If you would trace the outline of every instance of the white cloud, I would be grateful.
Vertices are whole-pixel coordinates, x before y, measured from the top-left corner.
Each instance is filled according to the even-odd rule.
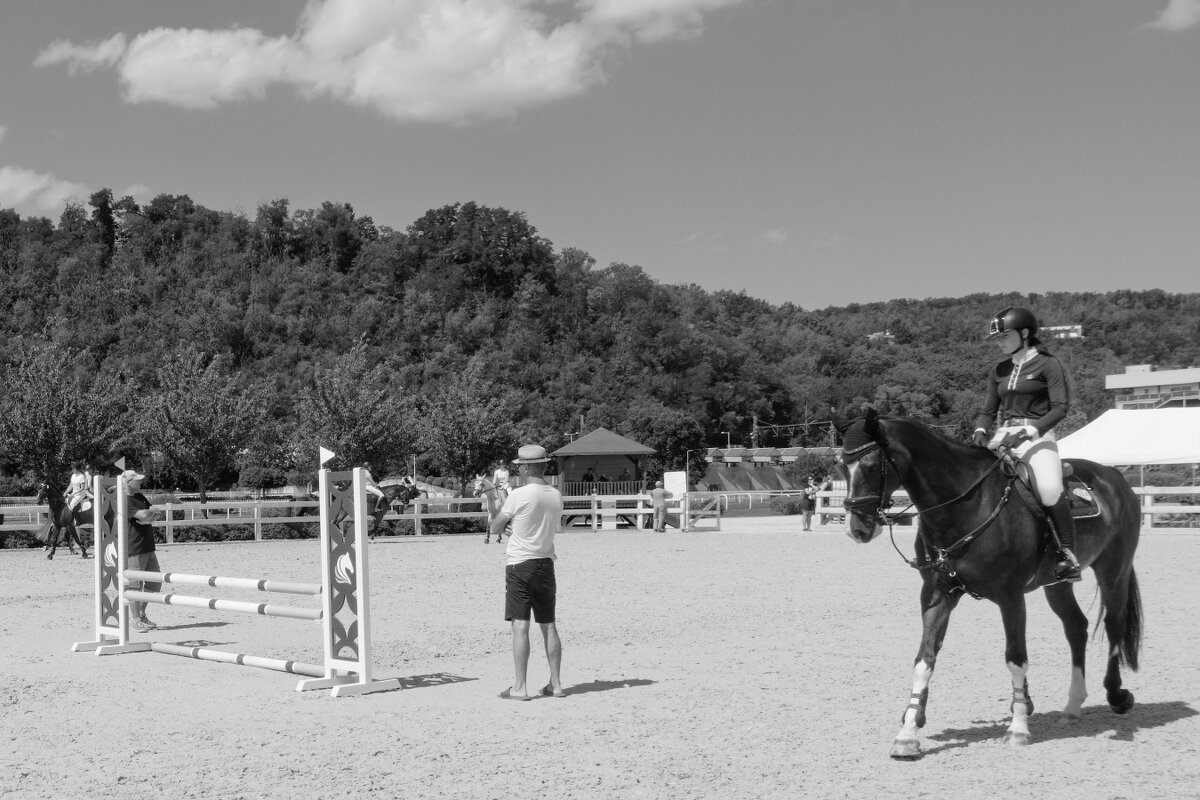
[[[285,78],[299,60],[293,44],[286,38],[269,39],[259,31],[248,29],[213,31],[158,28],[139,35],[131,42],[118,68],[125,90],[126,99],[132,102],[158,101],[190,108],[212,108],[224,102],[261,98],[271,83]]]
[[[150,187],[143,184],[133,184],[124,189],[123,191],[114,193],[117,199],[128,196],[133,198],[140,203],[146,202],[152,199],[153,191]]]
[[[48,214],[59,212],[68,200],[81,202],[90,196],[90,190],[85,185],[57,178],[51,174],[39,173],[19,166],[0,166],[0,207],[30,209],[38,213]]]
[[[1169,4],[1149,27],[1156,28],[1170,32],[1179,32],[1193,27],[1200,23],[1200,0],[1170,0]]]
[[[613,25],[629,30],[641,41],[648,42],[681,37],[698,35],[703,25],[703,15],[708,12],[741,4],[746,0],[583,0],[582,4],[588,8],[585,19],[590,23]]]
[[[106,40],[77,46],[66,40],[56,40],[36,56],[34,66],[47,66],[66,63],[69,73],[90,72],[102,67],[111,67],[116,64],[125,52],[126,39],[124,34],[118,33]]]
[[[66,64],[71,72],[103,66],[116,67],[128,102],[158,102],[204,110],[227,102],[259,100],[272,85],[290,86],[307,98],[327,97],[370,108],[399,121],[460,122],[483,117],[508,116],[522,109],[581,94],[604,79],[603,65],[608,57],[634,39],[648,41],[697,32],[706,12],[749,0],[486,0],[309,0],[292,36],[270,37],[255,29],[196,30],[159,28],[136,35],[126,44],[124,33],[100,43],[81,46],[59,40],[38,55],[35,65]]]
[[[788,232],[781,229],[774,228],[764,231],[763,235],[763,239],[772,244],[781,245],[787,243],[790,239]]]

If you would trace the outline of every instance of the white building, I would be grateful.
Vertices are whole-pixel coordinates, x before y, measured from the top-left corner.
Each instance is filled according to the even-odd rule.
[[[1078,339],[1083,338],[1082,326],[1079,324],[1067,325],[1042,326],[1039,331],[1043,338],[1068,339]]]
[[[1105,389],[1116,392],[1114,407],[1118,409],[1139,409],[1200,406],[1200,368],[1157,370],[1151,365],[1135,365],[1126,367],[1123,374],[1105,376]]]

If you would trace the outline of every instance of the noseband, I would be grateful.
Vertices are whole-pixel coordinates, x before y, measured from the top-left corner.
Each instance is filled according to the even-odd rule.
[[[952,565],[952,560],[993,523],[1010,497],[1014,480],[1011,475],[998,502],[982,523],[947,546],[941,548],[933,542],[925,524],[917,525],[917,535],[930,553],[927,561],[922,562],[915,558],[907,558],[901,553],[893,538],[893,546],[909,565],[919,570],[932,569],[943,574],[956,584],[952,589],[964,591],[979,597],[962,583]],[[886,490],[888,464],[899,478],[899,470],[880,431],[880,438],[844,452],[842,458],[848,464],[878,449],[883,453],[879,480],[878,493],[846,498],[843,502],[844,507],[851,512],[873,509],[878,519],[891,529],[896,515],[889,515],[888,510],[893,504],[890,494]],[[1005,463],[1000,457],[958,496],[922,510],[923,514],[961,502],[981,485],[992,472]]]
[[[846,497],[843,502],[844,508],[852,512],[873,511],[879,518],[887,520],[887,511],[893,504],[891,496],[886,489],[888,466],[899,475],[899,471],[886,445],[886,440],[873,440],[851,450],[843,452],[842,459],[848,464],[858,460],[876,450],[880,450],[883,456],[880,473],[877,493]]]

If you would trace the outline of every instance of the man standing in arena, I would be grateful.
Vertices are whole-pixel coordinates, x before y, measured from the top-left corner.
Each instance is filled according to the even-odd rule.
[[[555,620],[556,584],[554,568],[555,553],[554,539],[559,527],[563,506],[561,494],[546,482],[544,475],[549,458],[545,449],[538,445],[525,445],[519,448],[516,464],[523,484],[510,493],[491,523],[491,532],[499,536],[511,521],[511,531],[507,547],[505,618],[512,625],[515,678],[511,687],[501,692],[500,698],[525,701],[531,699],[526,684],[527,669],[530,652],[529,628],[532,615],[541,628],[550,672],[550,682],[540,691],[543,696],[564,697],[560,673],[562,647]]]

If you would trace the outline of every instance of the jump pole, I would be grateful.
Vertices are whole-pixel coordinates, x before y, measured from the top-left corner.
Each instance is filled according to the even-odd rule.
[[[329,688],[333,697],[400,688],[399,679],[372,680],[370,669],[370,634],[365,470],[359,468],[349,472],[319,471],[321,584],[310,584],[268,580],[125,570],[128,525],[128,491],[123,479],[97,478],[95,483],[96,599],[96,641],[76,643],[72,651],[94,651],[99,655],[151,651],[197,659],[272,669],[310,677],[297,683],[297,691]],[[183,645],[129,641],[129,601],[175,605],[323,621],[324,662],[322,666]],[[322,608],[316,609],[184,595],[150,593],[125,588],[128,581],[145,581],[322,596]],[[354,523],[343,531],[334,524],[334,507],[349,514]]]

